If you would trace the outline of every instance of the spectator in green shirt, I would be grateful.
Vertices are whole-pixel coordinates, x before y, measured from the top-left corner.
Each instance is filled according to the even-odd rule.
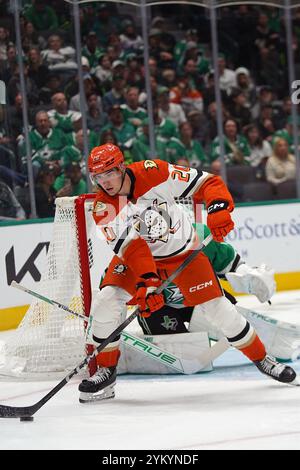
[[[83,129],[79,129],[76,133],[74,132],[68,134],[67,137],[68,146],[74,146],[78,148],[83,157],[84,153],[84,146]],[[92,130],[87,130],[88,139],[88,143],[89,151],[94,147],[99,145],[99,135],[95,132]]]
[[[136,128],[140,126],[142,122],[147,116],[147,111],[143,108],[139,106],[139,89],[136,87],[130,87],[126,92],[125,97],[126,103],[120,105],[123,116],[125,122],[128,122]]]
[[[83,176],[80,164],[77,162],[69,162],[64,168],[64,172],[56,178],[53,186],[57,193],[61,197],[66,197],[77,196],[88,192],[88,187],[86,182]]]
[[[291,115],[287,120],[287,122],[284,128],[277,130],[274,134],[272,140],[272,144],[273,146],[277,138],[283,138],[288,143],[289,147],[289,152],[293,154],[295,153],[295,149],[293,133],[293,119]],[[297,125],[298,127],[298,131],[299,133],[300,125],[300,119],[298,116],[298,121]]]
[[[104,51],[103,49],[98,46],[98,40],[97,35],[95,31],[89,31],[87,35],[85,40],[85,44],[82,49],[82,55],[86,57],[88,59],[90,67],[90,72],[93,74],[98,64],[99,58],[103,55]]]
[[[58,19],[54,9],[50,6],[48,6],[44,0],[33,0],[32,5],[28,7],[24,13],[25,18],[32,23],[35,29],[39,31],[44,31],[53,30],[58,28]]]
[[[143,133],[139,133],[132,143],[131,153],[134,161],[138,161],[150,159],[155,157],[151,153],[149,135],[149,119],[147,118],[143,121],[141,129]],[[168,158],[166,144],[159,135],[155,134],[155,145],[157,158],[168,161]]]
[[[188,49],[188,44],[192,43],[193,41],[196,45],[198,42],[198,33],[196,29],[188,29],[186,32],[185,38],[182,39],[176,43],[174,50],[174,57],[176,61],[178,70],[181,70],[182,68],[186,53]]]
[[[179,138],[173,137],[170,142],[167,149],[170,160],[176,163],[183,158],[188,161],[188,166],[199,168],[203,166],[204,163],[206,163],[206,159],[204,151],[200,142],[196,140],[192,139],[192,134],[193,130],[189,122],[183,122],[179,127]]]
[[[109,113],[109,121],[107,125],[103,127],[102,132],[109,129],[113,131],[113,132],[116,137],[118,146],[123,147],[126,143],[129,147],[128,141],[131,141],[135,136],[136,132],[134,126],[128,122],[125,122],[122,111],[120,105],[116,104],[110,108]]]
[[[224,146],[225,154],[224,156],[226,165],[240,165],[245,164],[249,165],[249,160],[251,152],[246,138],[238,133],[238,128],[237,124],[234,120],[229,118],[224,123]],[[211,145],[211,162],[212,160],[211,168],[214,173],[219,173],[221,165],[220,160],[220,143],[218,135],[213,141]]]
[[[73,140],[64,148],[63,155],[62,165],[63,169],[67,164],[74,162],[79,163],[83,169],[85,166],[84,149],[84,145],[83,130],[81,129],[72,135]],[[89,150],[98,145],[99,144],[99,140],[98,136],[93,132],[91,137],[91,131],[88,130],[88,136]]]
[[[99,43],[105,47],[109,44],[110,35],[115,33],[119,34],[121,24],[119,16],[115,12],[114,5],[111,3],[104,3],[102,2],[97,4],[96,8],[97,12],[95,17],[95,21],[92,28],[96,33],[99,40]]]
[[[161,117],[160,118],[158,104],[154,104],[153,110],[154,130],[156,136],[162,143],[168,144],[172,137],[178,137],[178,132],[177,127],[174,122],[167,118]],[[137,135],[140,135],[142,132],[142,128],[137,129]]]
[[[63,153],[64,147],[68,144],[67,137],[62,131],[56,128],[52,129],[48,115],[46,111],[39,111],[35,117],[35,127],[29,132],[32,154],[32,163],[35,169],[39,170],[43,164],[54,166],[56,166],[58,171],[63,158]],[[22,159],[22,163],[26,171],[27,166],[26,148],[23,136],[19,141],[20,154]]]
[[[48,115],[53,128],[59,129],[65,133],[69,133],[77,130],[82,127],[82,120],[81,113],[76,111],[70,110],[68,108],[68,103],[66,97],[64,93],[55,93],[51,99],[51,103],[54,108],[48,111]]]

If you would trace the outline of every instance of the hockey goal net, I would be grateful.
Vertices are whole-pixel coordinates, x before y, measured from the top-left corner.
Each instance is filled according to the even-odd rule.
[[[98,288],[102,275],[112,256],[111,251],[105,242],[97,234],[96,227],[93,220],[92,213],[94,194],[75,197],[56,198],[56,210],[51,241],[49,247],[46,265],[40,282],[35,290],[40,294],[59,303],[80,314],[89,316],[91,302],[92,290]],[[65,375],[79,363],[92,348],[86,346],[86,330],[87,322],[80,318],[69,314],[57,307],[43,301],[34,299],[18,328],[14,331],[1,352],[0,374],[6,376],[32,380],[37,379],[59,378]],[[176,201],[188,212],[190,219],[194,222],[194,213],[191,199],[186,198]]]

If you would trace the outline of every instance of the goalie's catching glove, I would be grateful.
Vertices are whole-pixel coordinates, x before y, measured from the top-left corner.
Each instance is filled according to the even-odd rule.
[[[249,267],[246,263],[242,263],[236,268],[235,272],[229,272],[225,274],[226,279],[228,280],[235,291],[255,295],[261,303],[268,301],[274,294],[276,290],[276,283],[274,279],[274,269],[270,268],[264,264],[257,267]]]
[[[160,309],[164,306],[165,302],[163,294],[156,294],[155,291],[161,284],[161,280],[153,273],[148,273],[141,276],[136,286],[136,292],[134,296],[126,305],[138,305],[140,311],[140,315],[145,318],[150,316],[154,312]]]
[[[221,200],[216,200],[211,203],[207,209],[208,216],[207,217],[207,224],[212,234],[214,239],[219,242],[222,242],[224,238],[234,227],[234,223],[231,217],[230,213],[227,209],[229,205],[227,201]]]

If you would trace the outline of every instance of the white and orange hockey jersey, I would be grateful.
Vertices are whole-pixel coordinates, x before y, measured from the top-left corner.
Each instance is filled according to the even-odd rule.
[[[103,191],[98,192],[94,205],[93,218],[116,255],[122,257],[130,242],[139,237],[143,238],[148,245],[154,258],[159,259],[172,257],[190,249],[194,239],[194,231],[189,217],[186,211],[175,202],[175,198],[192,196],[195,202],[204,202],[208,205],[215,200],[222,199],[228,201],[229,205],[228,210],[233,210],[233,202],[231,196],[222,180],[218,177],[195,169],[168,164],[167,162],[158,160],[147,160],[129,165],[126,170],[132,182],[132,193],[129,197],[121,196],[110,197]]]
[[[214,201],[222,199],[228,202],[228,211],[234,208],[231,195],[223,181],[217,176],[191,168],[172,165],[164,161],[156,160],[147,160],[129,165],[125,170],[131,181],[131,194],[127,197],[118,195],[113,197],[100,190],[97,194],[93,212],[94,220],[114,252],[124,265],[128,266],[135,277],[150,272],[162,271],[163,267],[173,270],[172,260],[179,260],[198,244],[197,236],[188,213],[179,205],[175,202],[175,198],[182,198],[192,196],[196,203],[204,203],[208,206]],[[171,272],[166,272],[165,278]]]

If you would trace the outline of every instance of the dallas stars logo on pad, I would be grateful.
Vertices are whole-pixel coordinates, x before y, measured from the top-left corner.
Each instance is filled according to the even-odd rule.
[[[166,304],[167,304],[171,306],[176,306],[180,305],[183,306],[184,297],[182,293],[177,285],[171,284],[169,286],[165,288],[164,293]]]
[[[163,316],[164,322],[160,324],[167,330],[176,331],[177,325],[178,327],[178,322],[176,318],[171,318],[168,316]]]

